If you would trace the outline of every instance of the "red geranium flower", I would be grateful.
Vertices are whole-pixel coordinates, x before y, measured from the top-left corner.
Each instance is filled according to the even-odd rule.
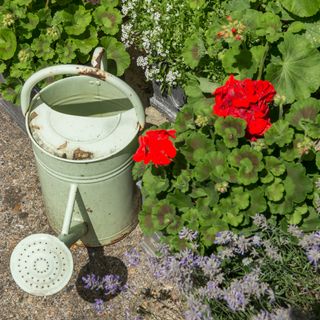
[[[231,75],[224,86],[218,88],[214,91],[215,99],[215,104],[213,107],[213,113],[219,116],[232,116],[244,119],[247,123],[247,137],[253,140],[263,135],[268,130],[271,125],[269,117],[269,109],[268,105],[273,99],[276,92],[272,84],[268,81],[247,79],[239,81],[235,79],[233,75]]]
[[[161,165],[168,165],[176,155],[176,149],[172,141],[168,138],[175,138],[176,130],[164,130],[160,129],[158,130],[151,130],[147,131],[145,136],[139,136],[139,146],[136,152],[133,157],[133,160],[137,162],[143,161],[145,165],[151,162],[156,166]]]

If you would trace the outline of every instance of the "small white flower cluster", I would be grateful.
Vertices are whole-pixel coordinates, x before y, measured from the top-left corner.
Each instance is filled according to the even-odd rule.
[[[166,81],[170,86],[174,86],[177,85],[177,81],[176,80],[180,78],[181,74],[176,70],[175,71],[169,70],[169,71],[166,76]]]
[[[127,48],[131,46],[133,44],[134,40],[133,36],[132,35],[132,31],[133,25],[129,23],[126,23],[121,25],[121,40],[125,46]]]

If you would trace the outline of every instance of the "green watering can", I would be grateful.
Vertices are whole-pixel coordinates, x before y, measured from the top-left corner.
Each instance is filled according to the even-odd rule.
[[[144,109],[138,96],[125,82],[103,70],[104,54],[103,48],[97,48],[94,54],[94,64],[101,66],[96,60],[101,59],[102,69],[78,65],[59,65],[46,68],[35,73],[24,84],[21,94],[21,109],[26,118],[27,133],[31,139],[47,215],[51,227],[60,236],[56,237],[48,234],[36,234],[28,236],[19,243],[12,252],[10,263],[11,273],[18,286],[28,293],[40,296],[55,294],[69,282],[73,269],[72,252],[67,248],[80,239],[84,245],[93,247],[111,244],[120,240],[133,230],[137,224],[137,213],[140,208],[140,193],[134,182],[131,174],[132,164],[132,157],[138,145],[137,134],[144,127],[145,121]],[[31,91],[38,82],[57,75],[70,75],[45,87],[30,100]]]

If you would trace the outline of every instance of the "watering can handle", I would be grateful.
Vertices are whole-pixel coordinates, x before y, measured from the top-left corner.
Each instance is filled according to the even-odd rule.
[[[140,127],[143,128],[145,124],[145,118],[144,109],[142,104],[139,98],[133,89],[123,81],[115,76],[105,71],[95,68],[88,66],[75,65],[69,64],[71,65],[60,65],[48,67],[41,70],[35,73],[27,79],[22,89],[21,94],[21,106],[22,112],[25,116],[28,111],[30,105],[31,95],[32,90],[37,83],[49,77],[60,75],[85,75],[97,78],[101,80],[105,81],[118,88],[122,93],[126,95],[132,104],[134,106]]]

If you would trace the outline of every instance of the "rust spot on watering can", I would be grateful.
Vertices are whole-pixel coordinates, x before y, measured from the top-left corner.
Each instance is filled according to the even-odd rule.
[[[91,152],[85,151],[80,149],[80,148],[76,148],[78,149],[74,150],[73,155],[73,160],[78,160],[91,159],[93,157],[93,153]]]
[[[67,146],[67,140],[66,142],[60,145],[57,149],[57,150],[61,150],[66,148]]]
[[[79,74],[82,75],[86,75],[98,78],[99,79],[105,80],[106,78],[106,73],[103,71],[99,69],[95,68],[87,67],[82,67],[84,68],[80,68]]]
[[[31,122],[32,120],[38,116],[38,115],[35,111],[31,113],[29,117],[29,121]]]
[[[30,127],[31,130],[40,130],[41,128],[39,126],[31,124]]]

